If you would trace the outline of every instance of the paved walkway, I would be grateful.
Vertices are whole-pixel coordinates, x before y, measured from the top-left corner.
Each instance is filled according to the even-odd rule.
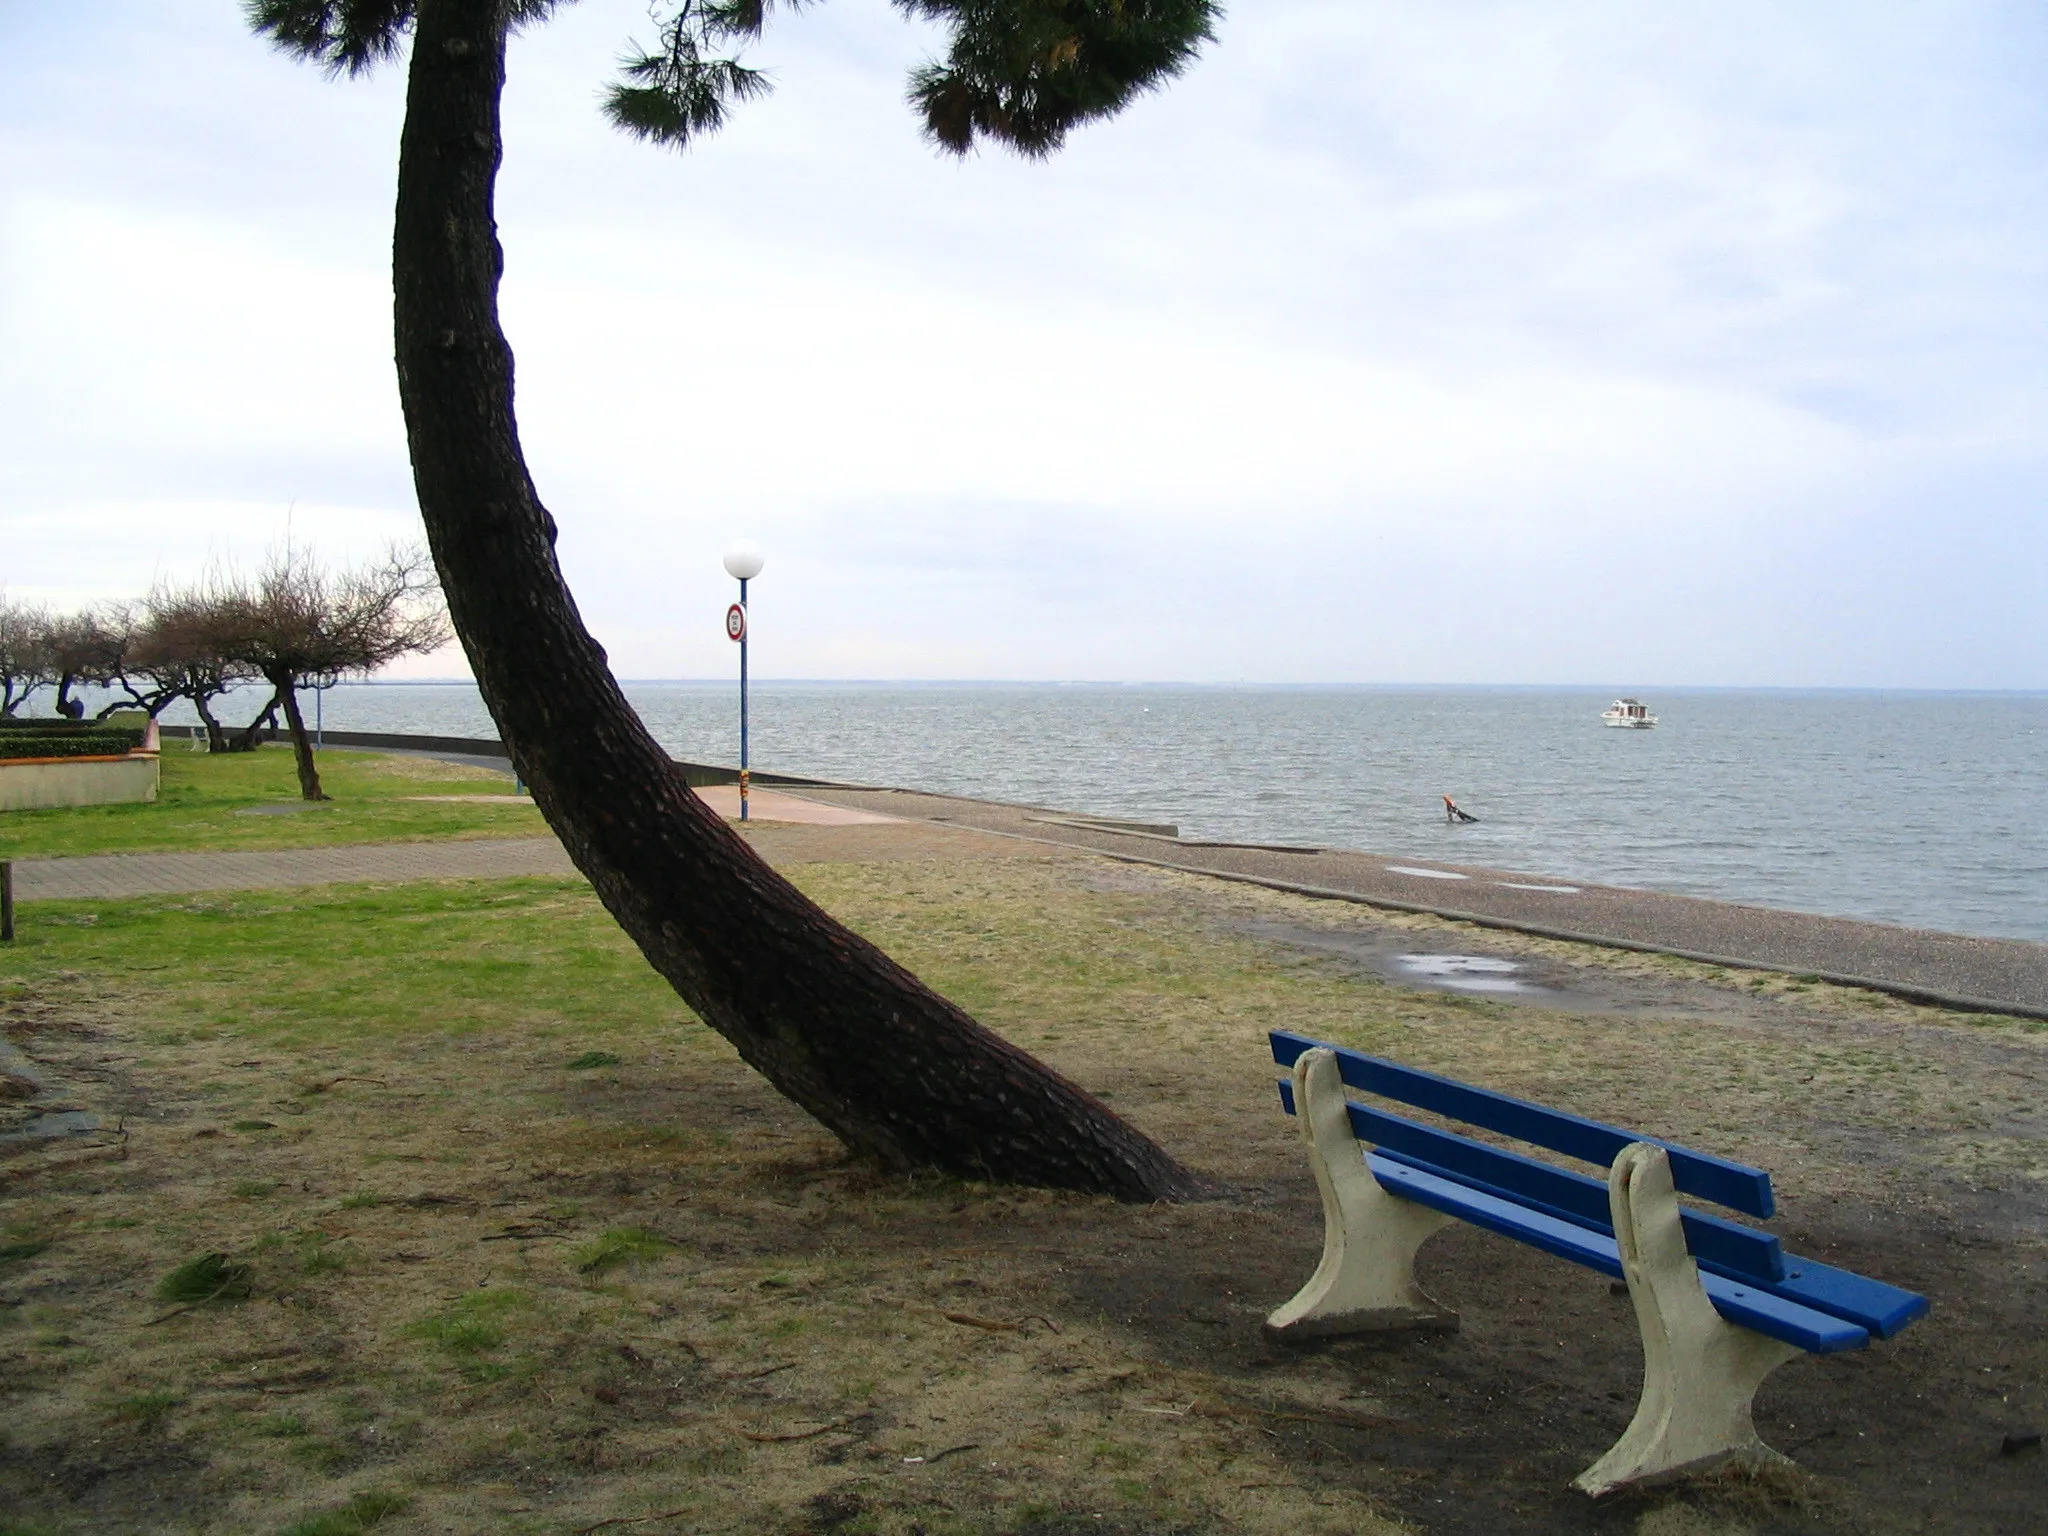
[[[899,822],[899,818],[752,786],[749,793],[749,820],[820,826],[879,825]],[[694,792],[727,819],[738,818],[739,796],[737,785],[699,786]]]
[[[100,899],[238,889],[270,889],[345,883],[388,883],[412,880],[574,875],[575,868],[554,837],[534,839],[454,839],[422,842],[334,846],[291,850],[121,854],[17,861],[16,890],[21,900]],[[887,825],[899,818],[764,790],[750,792],[750,817],[760,823],[823,826]],[[729,819],[738,816],[737,787],[710,787],[696,792]]]
[[[17,861],[15,869],[17,895],[21,900],[102,899],[211,891],[464,878],[495,879],[542,875],[574,875],[575,868],[556,839],[475,839],[327,847],[290,850],[125,854]]]
[[[1820,977],[1941,1005],[2048,1018],[2048,945],[1979,938],[1425,861],[1398,861],[1358,851],[1188,841],[1043,810],[904,791],[807,787],[801,796],[766,790],[752,793],[752,812],[766,826],[779,822],[823,827],[923,823],[1084,849],[1122,859],[1400,909],[1431,912],[1518,931]],[[16,890],[23,901],[455,878],[487,879],[576,873],[559,843],[543,838],[452,840],[262,852],[161,853],[18,861]],[[737,813],[736,789],[699,791],[727,816]]]

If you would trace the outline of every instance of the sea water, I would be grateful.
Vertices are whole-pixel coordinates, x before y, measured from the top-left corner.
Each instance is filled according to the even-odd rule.
[[[753,766],[856,783],[936,790],[1086,813],[1176,823],[1185,836],[1324,845],[1985,935],[2048,941],[2048,694],[1659,689],[1643,695],[1662,720],[1655,730],[1606,729],[1599,716],[1615,694],[1599,689],[763,683],[751,693]],[[472,686],[364,684],[330,689],[321,709],[333,729],[490,736],[497,733]],[[681,759],[737,761],[737,693],[733,683],[639,683],[625,689],[659,741]],[[1442,794],[1481,819],[1446,826]]]

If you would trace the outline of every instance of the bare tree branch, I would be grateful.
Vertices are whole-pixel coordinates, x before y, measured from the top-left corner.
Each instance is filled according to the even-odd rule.
[[[326,799],[296,698],[299,688],[325,688],[346,678],[365,676],[402,657],[432,652],[452,637],[431,562],[423,548],[393,546],[382,559],[351,569],[331,573],[304,551],[288,545],[273,552],[252,579],[229,573],[216,574],[201,605],[201,628],[211,654],[225,664],[269,682],[275,693],[271,709],[282,708],[291,731],[304,798]]]
[[[44,641],[51,618],[44,609],[14,602],[0,592],[0,718],[9,717],[52,680],[47,669],[48,652]]]

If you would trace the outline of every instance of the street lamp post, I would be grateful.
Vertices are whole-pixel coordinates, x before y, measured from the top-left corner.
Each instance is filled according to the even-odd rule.
[[[739,540],[729,545],[723,557],[724,569],[739,582],[739,601],[727,611],[727,634],[740,645],[740,723],[739,818],[744,822],[748,820],[750,779],[748,719],[748,628],[747,591],[749,581],[758,576],[764,565],[764,558],[758,546]]]

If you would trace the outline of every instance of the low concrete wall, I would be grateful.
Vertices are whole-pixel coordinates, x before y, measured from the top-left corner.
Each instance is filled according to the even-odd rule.
[[[151,753],[115,758],[87,758],[0,762],[0,811],[62,808],[121,803],[153,802],[158,798],[160,766],[157,754]]]

